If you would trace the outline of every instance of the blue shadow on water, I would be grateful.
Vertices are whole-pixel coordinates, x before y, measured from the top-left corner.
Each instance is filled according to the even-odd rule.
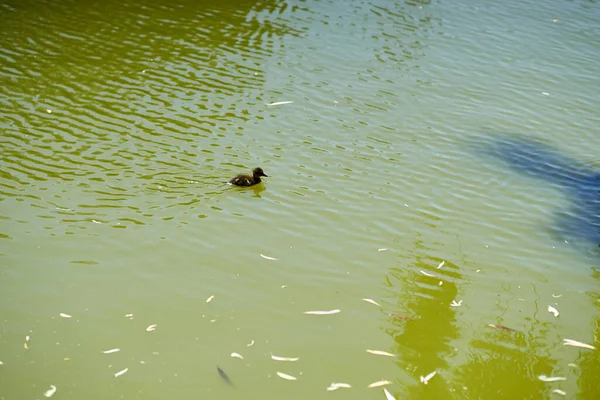
[[[569,201],[570,207],[555,210],[555,220],[550,229],[554,237],[559,240],[566,240],[588,256],[600,258],[600,170],[593,168],[542,142],[518,136],[497,134],[472,143],[471,147],[481,156],[500,161],[512,170],[521,174],[541,181],[561,190]]]

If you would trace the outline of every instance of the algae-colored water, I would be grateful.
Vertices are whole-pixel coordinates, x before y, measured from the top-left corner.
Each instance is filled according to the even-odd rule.
[[[212,1],[100,2],[0,1],[0,370],[0,400],[41,398],[54,385],[56,399],[276,399],[384,399],[383,388],[368,388],[373,381],[390,380],[387,390],[398,399],[596,399],[600,397],[600,351],[563,345],[566,338],[600,347],[600,91],[600,8],[595,1],[352,1]],[[262,185],[248,189],[230,188],[222,182],[259,165],[269,176]],[[331,382],[348,383],[352,387],[326,391]],[[303,312],[337,310],[337,315],[308,315]],[[229,386],[216,371],[218,365],[233,382]],[[271,356],[300,358],[296,361],[276,361]],[[280,378],[278,372],[298,378],[294,381]],[[381,350],[395,357],[367,353]],[[566,380],[543,381],[542,375]],[[436,371],[426,384],[420,379]]]

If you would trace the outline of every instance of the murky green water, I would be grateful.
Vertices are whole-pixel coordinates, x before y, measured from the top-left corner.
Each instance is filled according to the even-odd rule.
[[[593,1],[518,2],[280,1],[180,1],[142,3],[3,1],[0,8],[0,166],[0,399],[40,399],[54,385],[54,398],[234,399],[384,399],[383,388],[367,388],[373,381],[390,380],[387,390],[399,399],[596,399],[600,397],[600,351],[563,345],[565,337],[600,347],[600,94],[600,7]],[[231,188],[221,183],[258,165],[270,176],[263,185],[248,189]],[[337,315],[306,315],[304,311],[337,309]],[[218,364],[235,385],[230,387],[217,373]],[[353,386],[327,392],[332,381]],[[300,358],[296,361],[273,361],[271,355]],[[370,354],[366,350],[386,351],[395,357]],[[278,372],[297,377],[293,382],[278,377]],[[548,383],[538,376],[566,378]],[[420,379],[435,371],[426,385]]]

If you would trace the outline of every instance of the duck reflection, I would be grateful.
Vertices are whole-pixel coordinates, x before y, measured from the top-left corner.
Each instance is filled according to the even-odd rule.
[[[576,160],[548,145],[539,141],[516,136],[503,135],[491,138],[485,143],[478,143],[476,148],[479,152],[502,161],[510,168],[524,175],[541,180],[561,190],[570,202],[570,208],[556,211],[554,223],[551,230],[553,235],[558,239],[567,241],[588,255],[600,257],[600,171]]]

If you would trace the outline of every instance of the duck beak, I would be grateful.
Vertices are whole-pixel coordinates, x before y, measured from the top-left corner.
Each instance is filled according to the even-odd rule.
[[[267,177],[269,176],[263,173],[262,176]]]

